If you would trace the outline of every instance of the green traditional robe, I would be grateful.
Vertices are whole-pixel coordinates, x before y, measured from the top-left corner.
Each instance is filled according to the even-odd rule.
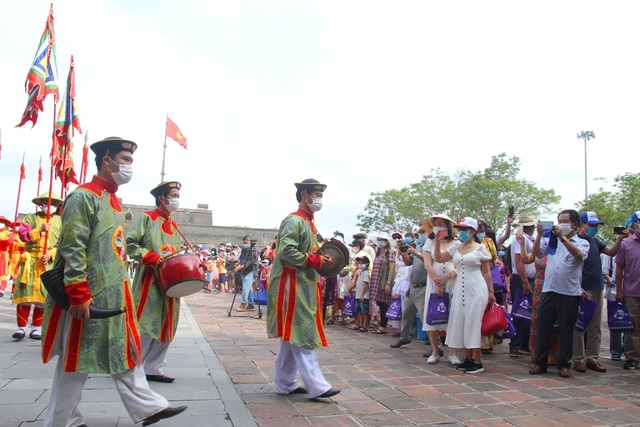
[[[150,251],[163,257],[176,254],[181,244],[180,236],[176,230],[176,224],[160,209],[143,213],[127,233],[127,250],[129,255],[140,263],[133,282],[133,295],[136,308],[136,315],[141,332],[161,342],[173,341],[179,319],[180,305],[180,298],[166,297],[161,289],[157,284],[157,267],[143,264],[143,259]]]
[[[125,306],[127,311],[123,314],[106,319],[73,319],[49,297],[46,301],[44,315],[44,333],[42,343],[42,358],[45,363],[62,351],[63,346],[67,349],[63,367],[65,372],[105,373],[109,374],[122,372],[142,363],[140,339],[126,265],[126,248],[124,214],[115,193],[117,186],[95,175],[92,181],[79,187],[67,196],[62,209],[62,229],[55,266],[64,265],[64,283],[71,305],[79,305],[91,300],[99,307],[110,308]],[[69,338],[67,342],[62,342],[64,322],[69,322]]]
[[[283,340],[304,348],[318,348],[328,346],[323,324],[320,275],[314,270],[322,265],[322,257],[313,253],[318,249],[317,231],[313,222],[313,214],[301,209],[285,217],[280,226],[276,246],[276,256],[270,275],[267,302],[267,330],[269,338],[281,337]]]

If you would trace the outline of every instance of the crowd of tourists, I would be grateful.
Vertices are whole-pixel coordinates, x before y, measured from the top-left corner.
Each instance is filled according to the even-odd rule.
[[[448,347],[447,361],[456,369],[472,374],[484,372],[482,356],[492,354],[500,344],[510,356],[531,358],[531,375],[545,374],[549,365],[555,365],[561,378],[571,377],[571,368],[578,372],[607,372],[600,360],[602,310],[607,309],[607,323],[610,328],[610,358],[629,370],[636,369],[640,360],[638,322],[640,318],[640,211],[633,213],[614,241],[607,245],[596,237],[598,227],[603,225],[596,213],[564,210],[558,214],[556,223],[537,221],[529,215],[509,216],[504,234],[497,238],[491,226],[481,219],[466,217],[452,218],[444,214],[431,216],[411,230],[383,231],[368,236],[364,233],[355,234],[348,242],[340,233],[333,237],[351,247],[351,260],[337,278],[325,278],[325,305],[330,308],[326,323],[342,325],[360,333],[389,334],[398,338],[390,346],[395,349],[410,344],[414,335],[423,338],[431,348],[424,355],[428,364],[438,363]],[[508,327],[486,336],[481,332],[491,310],[503,310]]]

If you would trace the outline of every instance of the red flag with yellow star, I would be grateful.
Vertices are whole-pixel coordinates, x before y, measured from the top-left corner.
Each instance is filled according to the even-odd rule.
[[[187,149],[187,143],[186,145],[187,140],[182,133],[176,124],[167,117],[166,128],[166,136],[173,139],[186,149]]]

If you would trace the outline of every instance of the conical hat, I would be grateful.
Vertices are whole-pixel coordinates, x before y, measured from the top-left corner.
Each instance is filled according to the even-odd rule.
[[[35,204],[40,204],[47,203],[49,196],[49,192],[47,191],[48,192],[44,192],[37,197],[31,201]],[[63,201],[55,192],[51,192],[51,200],[52,204],[55,204],[62,205]]]

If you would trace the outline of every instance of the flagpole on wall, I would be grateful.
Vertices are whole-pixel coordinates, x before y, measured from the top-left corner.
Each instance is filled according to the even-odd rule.
[[[167,113],[167,120],[165,120],[164,125],[164,146],[162,150],[162,170],[160,173],[160,182],[164,182],[164,159],[167,153],[167,125],[169,118],[169,113]]]

